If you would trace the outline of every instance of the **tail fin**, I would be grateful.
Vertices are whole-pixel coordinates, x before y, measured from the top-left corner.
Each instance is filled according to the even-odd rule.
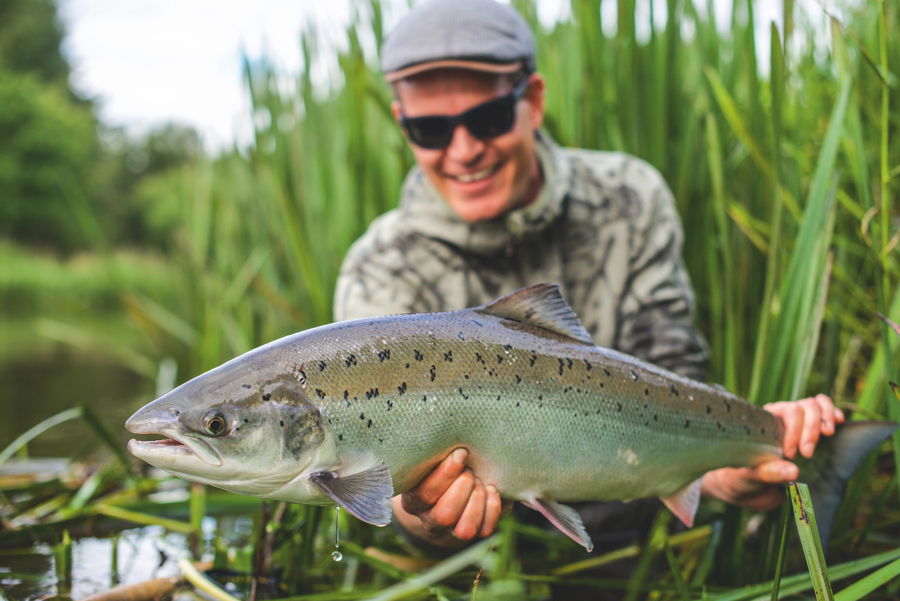
[[[837,426],[834,436],[821,438],[812,459],[801,459],[796,461],[800,471],[799,481],[806,483],[809,487],[823,548],[827,551],[833,520],[843,499],[847,481],[851,478],[865,458],[892,434],[898,427],[898,423],[886,421],[856,421]]]

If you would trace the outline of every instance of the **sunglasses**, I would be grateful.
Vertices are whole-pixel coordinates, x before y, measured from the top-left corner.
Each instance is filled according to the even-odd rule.
[[[410,140],[418,146],[427,149],[442,149],[450,145],[457,124],[462,123],[473,136],[480,139],[491,139],[507,133],[512,129],[516,118],[515,107],[517,102],[523,98],[530,79],[527,75],[515,87],[511,92],[503,96],[478,105],[460,114],[453,116],[434,116],[406,117],[401,113],[400,124],[405,130]]]

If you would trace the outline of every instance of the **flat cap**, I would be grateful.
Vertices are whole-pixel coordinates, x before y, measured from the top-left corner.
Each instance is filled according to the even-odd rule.
[[[413,8],[398,24],[387,37],[381,48],[381,66],[387,81],[393,82],[427,70],[453,67],[493,73],[513,73],[523,68],[529,71],[535,71],[535,46],[533,34],[522,16],[511,7],[491,0],[428,0]]]

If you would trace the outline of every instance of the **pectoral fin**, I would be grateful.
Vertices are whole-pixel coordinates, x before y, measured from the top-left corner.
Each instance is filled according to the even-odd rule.
[[[681,520],[688,528],[692,527],[694,517],[700,502],[700,492],[702,477],[672,495],[665,497],[661,497],[661,501],[671,510],[673,514]]]
[[[370,469],[354,474],[342,477],[333,472],[317,472],[310,475],[309,479],[339,505],[356,517],[364,522],[383,527],[391,522],[391,498],[393,494],[393,486],[390,471],[386,463],[381,462]]]
[[[537,498],[533,500],[524,502],[525,505],[543,514],[547,519],[568,536],[586,548],[589,553],[592,549],[594,544],[584,528],[582,521],[578,513],[571,507],[552,501]]]

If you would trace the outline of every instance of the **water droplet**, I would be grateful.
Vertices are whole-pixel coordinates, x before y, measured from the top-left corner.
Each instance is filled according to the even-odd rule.
[[[336,550],[332,554],[332,559],[337,562],[341,561],[343,557],[341,552]]]

